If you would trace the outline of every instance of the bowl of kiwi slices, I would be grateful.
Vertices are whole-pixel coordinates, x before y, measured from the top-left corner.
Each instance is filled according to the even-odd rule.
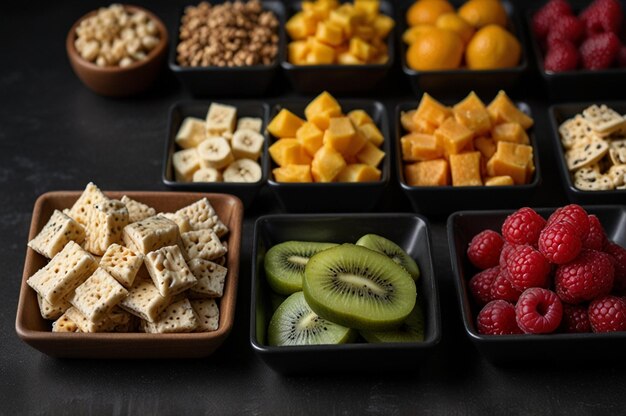
[[[429,224],[418,214],[291,214],[260,216],[255,225],[253,251],[250,342],[255,352],[273,369],[284,374],[300,374],[348,371],[406,371],[417,368],[438,343],[441,335],[439,303],[431,256]]]

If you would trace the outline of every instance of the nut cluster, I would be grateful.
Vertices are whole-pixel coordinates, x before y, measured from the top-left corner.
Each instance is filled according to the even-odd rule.
[[[96,14],[83,20],[76,29],[75,47],[82,58],[101,67],[114,66],[126,67],[138,61],[146,59],[150,51],[159,44],[159,31],[155,22],[144,12],[129,13],[121,4],[113,4],[108,7],[99,9]]]
[[[227,2],[217,5],[212,5],[206,2],[202,2],[197,6],[191,6],[187,7],[181,20],[180,35],[180,42],[177,48],[177,61],[180,66],[207,66],[232,67],[238,66],[267,65],[272,63],[276,57],[278,50],[278,18],[270,11],[263,11],[260,0],[250,0],[245,3],[241,1]]]

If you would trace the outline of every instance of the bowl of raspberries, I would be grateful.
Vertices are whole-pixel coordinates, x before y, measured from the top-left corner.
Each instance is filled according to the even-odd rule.
[[[534,209],[525,207],[515,211],[461,211],[448,218],[448,234],[453,268],[465,327],[470,337],[487,358],[497,362],[519,359],[561,359],[571,357],[601,358],[626,348],[626,248],[626,228],[626,206],[597,206],[586,209],[578,205],[572,204],[559,208]],[[590,354],[589,347],[605,352]]]
[[[626,67],[626,37],[624,21],[624,8],[620,0],[595,0],[591,2],[580,2],[564,0],[550,0],[538,9],[528,13],[528,23],[535,55],[540,71],[553,97],[567,97],[584,89],[588,95],[609,97],[615,94],[616,85],[624,85],[623,72]]]

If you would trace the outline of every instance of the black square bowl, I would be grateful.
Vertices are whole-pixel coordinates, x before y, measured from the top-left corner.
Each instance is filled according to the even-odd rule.
[[[534,9],[526,13],[526,27],[537,68],[550,97],[556,100],[589,100],[601,98],[621,98],[626,84],[626,70],[622,68],[613,68],[602,70],[591,70],[579,69],[571,71],[557,72],[546,71],[544,65],[544,54],[540,45],[532,30],[532,16],[539,9]],[[569,0],[575,14],[581,11],[591,2],[585,1]],[[626,10],[626,2],[621,1],[623,9]]]
[[[305,94],[316,94],[326,90],[333,94],[362,92],[374,90],[386,76],[393,65],[395,53],[394,48],[394,28],[387,37],[387,41],[389,60],[383,64],[347,65],[334,64],[330,65],[295,65],[289,62],[286,49],[290,39],[284,45],[281,65],[293,87],[297,92]],[[384,14],[394,18],[393,6],[391,2],[384,0],[380,2],[380,11]],[[290,16],[301,10],[301,2],[294,2],[288,10]]]
[[[388,118],[384,105],[377,101],[354,99],[350,100],[338,100],[344,113],[357,109],[363,109],[369,114],[385,138],[381,148],[385,152],[385,156],[379,167],[382,173],[380,181],[359,183],[283,183],[274,181],[270,171],[268,181],[269,185],[285,209],[292,212],[366,212],[372,210],[384,192],[390,177],[390,170],[391,150]],[[272,114],[272,118],[284,107],[300,117],[304,118],[304,109],[310,101],[288,101],[274,107]],[[270,169],[278,167],[269,157]],[[270,146],[275,140],[272,135]]]
[[[538,147],[538,141],[535,137],[534,127],[529,130],[528,134],[533,150],[533,159],[535,166],[535,174],[531,183],[522,185],[502,186],[471,186],[463,187],[443,186],[409,186],[404,178],[404,163],[402,159],[402,155],[400,139],[405,133],[400,121],[400,116],[403,111],[414,110],[418,104],[414,102],[406,102],[398,105],[396,109],[396,137],[394,147],[396,154],[395,158],[397,175],[403,190],[416,211],[430,214],[441,215],[464,209],[479,209],[508,208],[519,207],[531,198],[541,184],[541,177]],[[516,105],[525,113],[532,117],[531,108],[525,102],[517,102]]]
[[[605,101],[596,101],[585,103],[571,103],[558,105],[554,105],[549,108],[549,114],[551,126],[551,136],[557,159],[560,173],[568,199],[574,203],[583,204],[622,204],[626,203],[626,190],[590,191],[579,190],[575,187],[570,173],[565,160],[564,151],[560,140],[559,127],[564,121],[575,116],[591,105],[596,104],[605,104],[621,114],[626,114],[626,102],[622,101],[617,102]]]
[[[171,30],[172,38],[168,60],[168,64],[170,69],[189,92],[196,97],[211,96],[238,96],[247,97],[260,96],[266,92],[279,69],[280,63],[284,58],[285,44],[284,26],[285,20],[285,8],[281,1],[273,0],[262,0],[263,9],[274,12],[279,21],[278,32],[279,36],[278,53],[272,64],[237,67],[224,67],[210,66],[190,67],[180,66],[177,62],[177,49],[180,39],[180,22],[183,15],[183,9],[179,12],[177,20]],[[222,3],[222,1],[213,1],[209,3]]]
[[[286,374],[302,374],[353,371],[377,372],[384,371],[410,371],[418,368],[431,353],[441,338],[441,322],[437,286],[432,261],[429,225],[425,219],[415,214],[328,214],[306,215],[273,215],[260,217],[256,222],[253,245],[250,340],[252,347],[264,362],[276,371]],[[419,343],[407,343],[369,344],[362,342],[339,345],[295,346],[269,346],[266,341],[266,330],[272,315],[269,298],[270,289],[267,285],[263,266],[265,254],[269,248],[279,243],[292,240],[300,240],[341,243],[354,242],[366,233],[376,233],[393,241],[405,250],[419,265],[421,274],[417,287],[425,314],[425,332],[424,341]]]
[[[266,184],[269,172],[268,143],[267,134],[263,133],[265,137],[265,141],[260,161],[262,169],[262,177],[260,181],[254,183],[204,182],[182,182],[176,181],[172,162],[173,154],[180,149],[175,142],[176,135],[185,117],[194,117],[205,119],[211,101],[181,101],[173,105],[170,109],[164,152],[162,176],[163,183],[174,190],[192,192],[211,192],[232,194],[238,196],[242,201],[245,207],[249,206],[260,189]],[[231,105],[237,107],[237,117],[254,117],[263,119],[262,133],[268,124],[269,110],[268,104],[259,101],[241,100],[216,100],[222,104]]]
[[[517,86],[528,67],[528,54],[526,42],[518,14],[511,0],[501,0],[509,17],[509,25],[507,29],[514,34],[520,43],[521,49],[520,63],[514,67],[501,69],[481,70],[472,70],[464,68],[450,70],[420,71],[412,69],[408,66],[406,56],[408,46],[402,39],[402,35],[408,27],[405,16],[408,9],[413,2],[406,2],[397,18],[398,26],[397,35],[398,33],[399,52],[403,71],[407,76],[416,95],[426,92],[433,94],[456,96],[458,91],[473,90],[479,94],[492,94],[500,90],[510,90]],[[466,2],[462,0],[451,0],[451,4],[457,9]]]
[[[597,334],[593,333],[581,334],[512,335],[500,336],[479,334],[476,327],[475,320],[480,309],[473,301],[468,291],[468,281],[478,270],[467,260],[466,251],[469,243],[474,236],[485,229],[490,229],[500,232],[503,220],[514,211],[461,211],[453,214],[448,218],[447,229],[451,261],[457,293],[465,329],[470,339],[481,354],[491,361],[498,364],[530,360],[566,360],[570,359],[585,360],[601,357],[612,359],[623,354],[626,343],[626,333],[621,332]],[[596,215],[604,226],[608,238],[623,246],[626,246],[626,210],[625,206],[596,206],[586,207],[587,213]],[[548,218],[555,208],[535,209],[543,218]],[[590,354],[588,351],[603,352]]]

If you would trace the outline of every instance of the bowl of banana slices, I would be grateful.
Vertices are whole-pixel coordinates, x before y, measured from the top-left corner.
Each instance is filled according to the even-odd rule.
[[[220,192],[237,195],[241,200],[248,207],[260,189],[267,181],[270,169],[267,154],[268,142],[265,132],[269,116],[269,106],[263,102],[247,100],[231,100],[218,102],[198,101],[185,101],[174,104],[170,110],[162,177],[164,184],[173,189],[188,191]]]

